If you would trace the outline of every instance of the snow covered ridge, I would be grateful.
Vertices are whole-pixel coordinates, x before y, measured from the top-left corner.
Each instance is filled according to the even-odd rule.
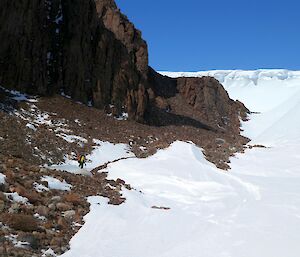
[[[195,77],[210,76],[215,78],[221,83],[227,82],[231,80],[233,81],[246,80],[253,82],[255,84],[257,84],[258,80],[281,80],[300,79],[300,71],[293,71],[281,69],[260,69],[258,70],[214,70],[210,71],[188,72],[174,72],[160,71],[159,73],[163,75],[175,78],[180,77]]]
[[[277,69],[267,70],[261,69],[263,70],[242,71],[244,70],[217,70],[211,71],[189,72],[159,72],[163,75],[166,75],[172,77],[194,77],[211,76],[217,79],[225,88],[233,100],[241,100],[251,112],[263,112],[270,111],[279,106],[287,101],[300,90],[300,71],[278,70]]]

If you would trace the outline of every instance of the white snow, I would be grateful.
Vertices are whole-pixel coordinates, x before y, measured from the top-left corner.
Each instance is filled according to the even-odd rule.
[[[5,180],[6,176],[2,173],[0,173],[0,184],[5,184]]]
[[[54,251],[50,248],[46,250],[42,250],[43,255],[41,256],[44,257],[55,256],[53,257],[57,256]]]
[[[65,191],[70,191],[72,187],[72,185],[68,184],[65,180],[61,181],[53,177],[49,176],[43,176],[41,179],[41,181],[47,181],[48,183],[48,187],[49,189],[53,189]]]
[[[39,192],[50,191],[48,190],[50,189],[45,186],[36,182],[33,183],[34,189],[38,192]]]
[[[79,126],[83,126],[82,125],[79,119],[75,119],[74,122],[78,124]]]
[[[27,123],[26,126],[27,127],[33,130],[34,131],[36,131],[37,130],[35,126],[33,124],[29,123]]]
[[[73,135],[69,135],[62,133],[60,134],[58,134],[56,135],[62,138],[68,142],[70,143],[77,142],[80,146],[83,143],[87,143],[88,141],[84,138],[79,136]]]
[[[125,120],[127,120],[129,116],[128,113],[123,112],[119,117],[116,117],[116,119],[120,121]]]
[[[124,158],[134,157],[134,155],[130,150],[129,146],[125,144],[115,144],[94,139],[95,140],[93,140],[96,145],[91,155],[88,155],[87,158],[91,162],[87,163],[87,168],[90,169],[100,166],[108,162],[114,161],[119,159]]]
[[[14,115],[23,120],[27,121],[26,127],[32,130],[35,132],[40,125],[47,126],[50,131],[54,132],[56,136],[61,138],[65,140],[70,143],[76,142],[79,146],[83,147],[86,142],[87,144],[88,140],[78,135],[74,135],[74,132],[69,128],[68,121],[64,119],[58,119],[56,113],[51,113],[44,111],[40,110],[35,104],[28,103],[30,108],[26,110],[22,108],[19,110],[14,110]],[[31,144],[30,135],[28,132],[27,144]],[[43,158],[42,152],[38,151],[38,157]]]
[[[46,217],[41,215],[37,213],[36,212],[33,216],[37,219],[42,220],[40,221],[45,221],[48,219]]]
[[[33,129],[33,127],[37,127],[40,125],[45,125],[51,127],[57,126],[60,124],[52,124],[52,121],[50,117],[49,113],[40,111],[36,105],[32,104],[30,104],[30,110],[28,111],[22,108],[19,110],[15,110],[14,113],[16,116],[26,121],[30,121],[25,125],[28,127]]]
[[[0,87],[1,89],[8,93],[12,95],[12,99],[17,101],[19,102],[24,101],[33,103],[39,101],[33,97],[28,95],[15,90],[9,90],[1,86]]]
[[[97,167],[98,167],[106,163],[121,159],[126,158],[134,157],[134,154],[130,150],[129,146],[125,144],[115,144],[94,139],[93,141],[95,145],[93,150],[91,154],[86,156],[86,160],[87,160],[86,164],[83,170],[79,168],[77,160],[66,158],[63,164],[56,165],[52,165],[48,168],[59,170],[61,170],[77,174],[91,175],[90,171]]]
[[[21,248],[25,248],[29,246],[30,244],[30,243],[23,241],[21,241],[17,240],[17,237],[19,236],[12,234],[8,236],[5,236],[5,238],[12,242],[15,248],[16,247]]]
[[[231,171],[227,173],[218,169],[204,158],[201,148],[186,142],[175,142],[167,149],[158,151],[155,155],[144,159],[130,158],[110,164],[106,170],[110,179],[122,178],[137,190],[122,190],[127,202],[119,206],[108,205],[105,197],[90,197],[91,211],[85,218],[85,224],[71,240],[71,250],[61,256],[66,257],[151,257],[300,257],[300,156],[299,152],[300,138],[300,81],[299,72],[281,71],[259,71],[215,71],[211,72],[223,79],[231,97],[241,100],[253,111],[260,111],[260,114],[253,114],[250,121],[243,123],[244,134],[250,136],[252,140],[249,144],[265,144],[271,148],[250,148],[243,154],[238,154],[231,159]],[[151,206],[171,208],[169,210],[155,209]]]
[[[11,199],[11,201],[25,204],[29,204],[28,199],[28,198],[21,196],[16,192],[12,193],[4,193],[8,199]]]

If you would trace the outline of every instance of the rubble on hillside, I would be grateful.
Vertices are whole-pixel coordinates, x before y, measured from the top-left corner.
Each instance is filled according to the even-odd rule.
[[[61,254],[68,250],[70,238],[80,229],[84,222],[83,217],[89,212],[89,205],[87,202],[87,196],[98,195],[109,198],[109,204],[118,205],[125,201],[121,194],[121,190],[123,186],[130,190],[130,186],[120,179],[115,181],[106,179],[106,173],[96,173],[93,177],[87,176],[76,175],[68,173],[39,167],[17,158],[0,155],[0,174],[5,175],[4,183],[0,183],[0,236],[1,240],[0,249],[0,256],[41,256],[42,252],[50,249],[56,254]],[[50,182],[56,182],[56,187],[50,184]]]

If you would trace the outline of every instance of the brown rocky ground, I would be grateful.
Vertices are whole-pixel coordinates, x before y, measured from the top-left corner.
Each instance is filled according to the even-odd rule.
[[[208,160],[214,163],[220,168],[227,169],[230,156],[237,152],[241,151],[249,140],[239,135],[239,122],[232,125],[234,129],[227,129],[218,128],[211,123],[192,118],[196,111],[191,110],[188,106],[184,105],[184,100],[178,96],[176,100],[170,99],[172,111],[170,112],[154,107],[151,111],[157,120],[163,121],[161,125],[151,126],[128,120],[119,120],[106,112],[113,112],[113,108],[105,111],[91,108],[58,95],[54,97],[39,98],[37,102],[14,102],[8,105],[12,110],[0,111],[1,124],[0,129],[0,153],[13,156],[27,160],[35,164],[47,164],[60,163],[65,155],[69,155],[73,152],[88,153],[92,150],[93,138],[114,143],[122,143],[129,144],[137,157],[146,157],[153,154],[159,149],[165,148],[176,140],[191,141],[204,149],[204,153]],[[87,142],[68,142],[61,137],[66,135],[77,135],[87,140]],[[29,123],[35,125],[35,130],[27,126]],[[191,117],[186,116],[190,109]],[[172,122],[164,122],[170,119]]]
[[[93,139],[115,143],[124,143],[129,145],[137,157],[142,158],[153,154],[159,149],[167,148],[174,140],[191,141],[203,148],[206,158],[224,170],[228,168],[229,157],[235,153],[243,150],[247,139],[239,135],[239,121],[231,124],[224,128],[219,128],[214,121],[208,121],[200,110],[190,108],[182,94],[166,99],[154,98],[152,108],[147,111],[151,114],[152,120],[148,120],[148,125],[124,119],[118,120],[114,115],[114,106],[105,111],[86,106],[59,95],[52,97],[44,97],[27,101],[16,101],[12,99],[12,95],[0,89],[0,172],[6,176],[6,185],[0,185],[0,256],[41,256],[41,251],[50,248],[58,254],[65,252],[72,236],[76,233],[83,223],[82,217],[89,211],[89,205],[86,200],[86,196],[99,195],[110,198],[110,204],[120,204],[125,201],[121,192],[123,185],[130,190],[130,186],[120,179],[114,181],[106,179],[106,174],[100,172],[106,165],[95,168],[91,177],[78,175],[42,168],[43,164],[55,164],[64,160],[64,156],[71,156],[75,152],[88,154],[94,145]],[[42,177],[47,175],[65,181],[73,186],[70,192],[58,190],[53,190],[38,192],[33,188],[35,183],[47,186],[46,182],[41,181]],[[12,200],[11,193],[16,193],[28,199],[28,203],[18,203]],[[81,136],[72,143],[66,141],[68,135]],[[30,243],[16,247],[18,241]],[[154,206],[153,208],[168,208]]]
[[[118,205],[125,201],[120,191],[123,186],[130,188],[125,182],[119,179],[117,181],[107,180],[105,173],[96,173],[93,177],[76,175],[65,172],[50,170],[37,166],[18,158],[5,156],[0,154],[0,172],[6,176],[5,180],[5,184],[0,185],[0,256],[41,256],[43,250],[50,248],[57,254],[61,254],[67,250],[69,242],[72,236],[79,230],[83,223],[82,217],[89,211],[89,205],[86,200],[86,196],[97,195],[109,198],[109,204]],[[33,185],[39,184],[48,187],[48,183],[40,179],[44,176],[50,176],[72,185],[71,191],[53,190],[55,189],[37,191]],[[24,203],[14,201],[12,197],[12,193],[18,193],[18,195],[27,198],[28,202]],[[23,242],[16,246],[17,241]]]

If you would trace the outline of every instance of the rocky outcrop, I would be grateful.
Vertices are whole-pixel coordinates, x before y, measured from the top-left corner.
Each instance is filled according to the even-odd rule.
[[[210,121],[217,120],[222,123],[226,122],[225,120],[228,116],[230,111],[230,107],[233,101],[229,97],[227,92],[217,80],[211,77],[203,77],[199,78],[178,78],[177,83],[177,87],[179,92],[186,100],[188,104],[192,106],[196,110],[204,112],[206,121]]]
[[[249,111],[241,102],[230,99],[228,93],[220,83],[215,78],[209,77],[202,77],[200,78],[177,78],[177,87],[179,92],[193,109],[195,111],[200,114],[201,120],[202,120],[218,129],[225,130],[233,134],[238,135],[240,132],[240,118],[245,120]]]
[[[129,21],[127,17],[123,14],[120,11],[113,0],[96,0],[96,6],[99,17],[101,17],[106,28],[113,32],[117,39],[121,41],[132,55],[133,60],[135,60],[136,66],[143,80],[145,81],[147,80],[148,64],[148,51],[146,42],[142,38],[141,32],[135,28],[133,24]]]
[[[115,5],[105,1],[82,0],[24,1],[19,0],[15,1],[2,0],[0,4],[1,9],[0,18],[1,24],[0,37],[4,39],[0,44],[0,83],[6,87],[20,90],[33,94],[46,95],[63,92],[74,99],[87,103],[91,103],[98,108],[103,108],[114,105],[117,114],[128,109],[130,118],[142,120],[147,103],[147,94],[146,89],[148,60],[146,43],[141,39],[140,34],[126,18],[118,12]]]
[[[151,123],[158,125],[167,125],[174,124],[195,126],[212,130],[221,130],[235,135],[240,133],[240,118],[245,120],[249,111],[241,102],[230,99],[228,94],[222,85],[215,78],[209,77],[193,78],[195,77],[170,78],[159,74],[152,69],[149,69],[148,77],[153,95],[149,112],[147,116]]]
[[[7,88],[20,90],[31,94],[46,95],[57,93],[63,93],[70,96],[74,99],[94,106],[101,109],[112,109],[113,114],[119,115],[123,112],[128,112],[130,118],[139,121],[149,121],[149,114],[156,115],[150,110],[154,105],[159,109],[170,110],[171,106],[168,99],[180,96],[191,109],[193,114],[189,110],[183,111],[178,108],[173,108],[179,114],[200,120],[215,126],[225,124],[228,116],[236,114],[243,107],[230,100],[224,88],[214,78],[185,78],[173,79],[161,76],[148,66],[148,52],[146,42],[142,39],[141,34],[127,18],[120,11],[113,0],[14,0],[1,0],[0,5],[0,71],[0,84]]]

